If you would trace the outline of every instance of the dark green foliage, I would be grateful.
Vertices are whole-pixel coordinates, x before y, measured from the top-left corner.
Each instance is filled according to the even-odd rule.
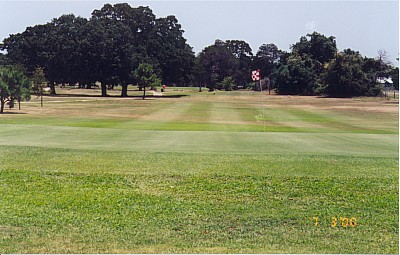
[[[161,81],[160,79],[154,72],[153,66],[150,64],[145,63],[141,63],[138,67],[133,73],[133,75],[137,81],[140,88],[143,89],[143,99],[145,99],[145,97],[146,87],[150,86],[152,87],[161,85]]]
[[[392,69],[389,73],[389,75],[391,75],[393,81],[393,85],[396,90],[399,90],[399,68],[397,67],[393,68]]]
[[[292,53],[288,59],[287,65],[282,66],[277,72],[276,76],[276,89],[278,93],[283,94],[310,95],[314,94],[318,85],[318,70],[321,70],[321,64],[317,61],[311,58],[311,56],[306,54],[299,55]]]
[[[253,60],[253,69],[260,69],[260,73],[262,78],[267,77],[271,77],[277,70],[282,63],[283,58],[285,54],[283,51],[279,50],[277,46],[276,45],[271,43],[272,44],[264,44],[260,46],[258,51],[256,55]]]
[[[334,37],[327,37],[316,32],[301,37],[299,42],[298,42],[292,46],[292,52],[287,59],[284,67],[278,68],[274,75],[276,80],[276,91],[281,94],[312,95],[320,93],[321,76],[324,72],[324,64],[334,57],[337,51],[336,46],[336,42]]]
[[[225,77],[229,76],[233,76],[239,65],[238,59],[233,55],[231,50],[227,46],[225,42],[220,40],[216,40],[214,44],[205,48],[198,56],[199,60],[198,64],[200,65],[202,70],[204,70],[204,82],[211,92],[218,87],[217,86]]]
[[[279,94],[316,95],[320,94],[335,97],[372,96],[378,96],[381,92],[382,88],[376,82],[377,77],[382,76],[386,77],[391,76],[396,82],[396,69],[383,60],[384,55],[377,59],[362,57],[360,53],[347,48],[342,52],[337,52],[335,37],[327,37],[315,32],[299,38],[301,40],[292,46],[292,52],[287,59],[280,62],[273,76],[276,90]]]
[[[253,60],[253,55],[252,50],[248,43],[244,41],[236,40],[226,40],[226,46],[230,51],[235,58],[237,63],[237,69],[232,73],[232,77],[237,83],[237,85],[244,86],[249,82],[251,78],[249,74],[251,70]]]
[[[102,82],[102,96],[106,96],[106,85],[122,85],[122,91],[121,96],[127,96],[127,85],[134,82],[130,74],[141,63],[151,63],[157,72],[166,83],[183,85],[189,81],[191,70],[194,64],[194,54],[183,36],[183,31],[175,16],[157,19],[149,7],[141,7],[133,8],[125,3],[112,5],[107,3],[99,10],[94,10],[90,19],[76,17],[72,14],[61,16],[44,25],[29,27],[22,33],[11,36],[5,39],[2,48],[7,51],[7,56],[12,63],[23,64],[31,73],[38,66],[42,66],[52,89],[52,94],[55,94],[54,83],[79,83],[81,87],[88,87],[96,81]]]
[[[207,86],[207,74],[208,74],[205,68],[202,64],[202,60],[200,58],[200,54],[199,56],[195,58],[194,66],[192,70],[192,82],[196,84],[199,88],[200,93],[201,92],[201,88]]]
[[[291,46],[292,53],[281,51],[274,43],[262,44],[254,56],[248,42],[237,40],[216,40],[214,44],[204,48],[196,57],[183,36],[184,32],[176,17],[172,15],[162,18],[157,18],[149,7],[132,7],[126,3],[120,4],[106,4],[99,10],[94,10],[90,19],[74,16],[73,14],[63,15],[46,24],[29,27],[23,32],[6,38],[0,47],[7,55],[0,54],[0,65],[11,64],[21,64],[31,75],[38,66],[42,67],[51,89],[51,94],[55,95],[55,84],[78,84],[83,88],[89,88],[97,81],[101,83],[101,95],[107,97],[107,89],[120,85],[122,98],[128,96],[128,84],[134,84],[138,81],[130,73],[142,63],[149,63],[153,68],[153,72],[161,79],[162,83],[171,86],[182,86],[195,85],[200,87],[208,87],[210,91],[217,89],[226,89],[222,82],[227,77],[231,77],[237,84],[232,88],[245,87],[251,82],[251,70],[260,69],[261,78],[269,81],[269,88],[275,89],[278,94],[309,95],[321,95],[345,97],[358,96],[373,96],[381,94],[381,89],[376,83],[377,77],[391,77],[394,82],[394,87],[398,89],[398,70],[388,63],[386,50],[380,49],[376,59],[363,57],[357,52],[350,49],[338,52],[335,37],[314,32],[301,37],[299,41]]]
[[[227,89],[221,84],[226,77],[230,77],[235,81],[237,85],[244,87],[251,81],[251,72],[253,64],[253,54],[249,44],[244,41],[238,40],[230,40],[224,41],[220,40],[216,40],[214,44],[205,48],[197,57],[193,71],[193,75],[195,82],[200,86],[207,86],[211,92],[215,89]],[[232,89],[238,87],[233,85]]]
[[[381,68],[379,64],[374,68],[369,64],[374,63],[372,59],[365,59],[357,52],[347,50],[347,51],[338,54],[336,58],[330,61],[324,76],[324,81],[325,87],[323,92],[329,96],[340,97],[363,96],[376,96],[380,94],[381,88],[376,82],[377,68]]]
[[[183,31],[175,16],[170,15],[165,18],[157,18],[155,26],[151,33],[147,46],[147,51],[151,58],[155,60],[157,66],[165,84],[172,85],[186,86],[190,79],[191,71],[194,65],[194,61],[195,57],[191,47],[186,42],[186,40],[183,36]]]
[[[0,52],[0,67],[6,65],[7,64],[7,60],[6,55],[5,55]]]
[[[303,35],[300,39],[300,41],[293,45],[292,48],[293,53],[296,53],[300,55],[306,54],[310,55],[312,59],[319,61],[320,63],[324,63],[328,62],[333,58],[337,51],[335,37],[332,36],[328,37],[325,36],[316,32],[311,33],[313,34],[307,34],[305,38]]]
[[[46,82],[45,75],[43,69],[44,68],[37,68],[34,70],[31,80],[32,78],[32,85],[31,90],[32,94],[36,95],[40,95],[43,91],[42,91],[44,83]]]
[[[281,64],[274,75],[275,84],[276,88],[275,88],[278,93],[283,94],[284,92],[282,91],[286,91],[291,90],[290,77],[289,69],[287,64]]]
[[[190,71],[193,65],[194,57],[191,47],[186,44],[186,40],[183,36],[183,31],[177,19],[173,16],[156,19],[150,8],[146,7],[131,8],[128,4],[115,4],[114,6],[107,4],[100,10],[95,10],[92,14],[92,20],[96,20],[104,24],[121,24],[125,27],[115,33],[114,39],[125,34],[122,38],[114,40],[116,44],[106,48],[119,49],[119,51],[113,59],[118,61],[113,65],[120,68],[114,75],[107,75],[115,78],[122,84],[122,96],[127,96],[127,84],[134,82],[130,77],[130,71],[137,68],[140,63],[150,63],[153,67],[155,72],[168,84],[177,84],[184,85],[189,79]],[[105,30],[110,29],[106,26]]]
[[[6,101],[12,103],[15,99],[19,102],[22,100],[28,100],[30,97],[30,82],[24,73],[22,69],[16,66],[6,66],[0,68],[0,113],[3,113]]]
[[[218,89],[224,89],[226,91],[232,91],[232,90],[235,86],[235,82],[233,78],[231,76],[227,76],[227,78],[226,76],[220,84],[219,83]]]

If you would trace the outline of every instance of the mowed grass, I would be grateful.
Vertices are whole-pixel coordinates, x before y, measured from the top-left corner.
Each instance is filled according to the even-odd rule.
[[[398,106],[394,100],[388,101],[373,98],[339,99],[304,97],[264,96],[251,92],[235,92],[199,93],[194,89],[170,89],[161,97],[149,97],[146,101],[133,97],[128,99],[73,96],[78,90],[61,90],[62,97],[45,97],[45,107],[41,109],[36,98],[22,105],[22,114],[4,114],[0,118],[0,250],[5,253],[398,253]],[[356,218],[356,226],[342,225],[340,218]],[[332,218],[337,218],[337,225],[332,227]],[[314,216],[319,218],[316,226]]]
[[[2,124],[24,124],[46,126],[60,126],[106,128],[130,130],[184,131],[284,132],[345,133],[398,134],[396,111],[397,106],[394,101],[371,100],[370,101],[322,98],[262,96],[251,92],[233,92],[229,93],[219,92],[215,94],[204,92],[200,93],[189,90],[181,92],[173,91],[164,93],[164,97],[150,97],[146,100],[141,100],[136,97],[122,99],[118,98],[103,98],[92,95],[88,97],[70,97],[74,94],[64,94],[58,97],[45,97],[45,109],[40,108],[37,98],[23,106],[28,108],[29,116],[23,116],[16,114],[2,119]],[[60,93],[69,93],[68,89]]]

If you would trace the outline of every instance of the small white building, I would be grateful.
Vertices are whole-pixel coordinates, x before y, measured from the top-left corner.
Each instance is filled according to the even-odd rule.
[[[377,83],[384,85],[385,87],[389,87],[393,86],[393,82],[391,77],[377,77]]]

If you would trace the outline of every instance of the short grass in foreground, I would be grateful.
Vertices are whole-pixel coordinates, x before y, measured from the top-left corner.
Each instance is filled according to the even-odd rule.
[[[30,107],[27,114],[1,116],[0,129],[0,250],[5,253],[398,253],[398,130],[397,107],[375,99],[355,100],[274,97],[261,101],[256,93],[214,95],[202,93],[179,98],[139,100],[131,99],[107,99],[107,107],[101,112],[104,102],[87,98],[62,98],[65,109],[55,102],[43,111]],[[357,218],[357,227],[331,227],[332,217]],[[183,130],[169,131],[159,127],[174,122]],[[207,125],[207,130],[197,130],[198,121]],[[277,128],[273,133],[264,132],[264,126]],[[101,123],[110,118],[116,120],[105,127]],[[85,118],[90,125],[73,124]],[[140,122],[146,124],[145,130],[134,125]],[[316,227],[314,217],[320,219]],[[289,127],[297,129],[288,133]],[[210,107],[199,112],[205,105]],[[83,106],[88,112],[81,112]],[[55,118],[64,114],[65,118]]]
[[[1,249],[6,252],[51,253],[63,252],[86,253],[166,252],[171,253],[190,252],[247,253],[251,252],[316,253],[396,253],[398,249],[398,185],[395,159],[383,157],[347,157],[292,155],[252,155],[164,153],[119,152],[7,147],[0,157],[9,159],[0,173],[2,234]],[[331,217],[357,217],[356,228],[331,227]],[[12,161],[10,156],[22,153],[18,161]],[[108,163],[104,166],[93,162],[95,158]],[[38,168],[47,158],[53,157],[45,166]],[[319,216],[319,226],[314,225],[314,216]],[[350,168],[347,174],[340,171],[342,167]],[[116,174],[110,165],[119,166]],[[193,167],[190,163],[179,164],[184,161],[196,163]],[[327,168],[332,174],[325,175]]]

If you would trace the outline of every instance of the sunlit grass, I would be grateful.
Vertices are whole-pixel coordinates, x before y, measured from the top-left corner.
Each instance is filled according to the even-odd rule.
[[[88,96],[70,96],[86,90],[58,90],[62,97],[45,97],[45,107],[41,109],[36,98],[22,105],[22,111],[12,110],[0,118],[0,251],[7,253],[398,253],[398,175],[398,106],[396,102],[372,98],[349,99],[267,96],[249,91],[198,93],[196,88],[168,88],[165,97],[149,97],[146,101],[134,96],[123,100],[115,97],[98,98],[99,91],[91,90]],[[356,219],[356,226],[341,226],[340,218]],[[332,228],[332,218],[337,218],[338,224]],[[114,97],[119,91],[110,91]],[[131,95],[136,96],[137,91],[130,91]]]
[[[130,252],[151,249],[155,252],[210,252],[212,248],[231,253],[260,252],[293,252],[313,253],[322,251],[333,253],[365,253],[373,251],[392,253],[397,252],[398,226],[397,200],[398,184],[395,178],[343,177],[321,177],[233,176],[213,174],[205,175],[136,174],[132,175],[98,174],[80,174],[26,171],[1,171],[1,183],[3,198],[1,214],[3,227],[8,229],[3,236],[3,251],[16,252],[23,250],[30,253],[73,252]],[[331,226],[331,217],[357,218],[357,227]],[[314,217],[319,217],[319,225],[315,226]]]

